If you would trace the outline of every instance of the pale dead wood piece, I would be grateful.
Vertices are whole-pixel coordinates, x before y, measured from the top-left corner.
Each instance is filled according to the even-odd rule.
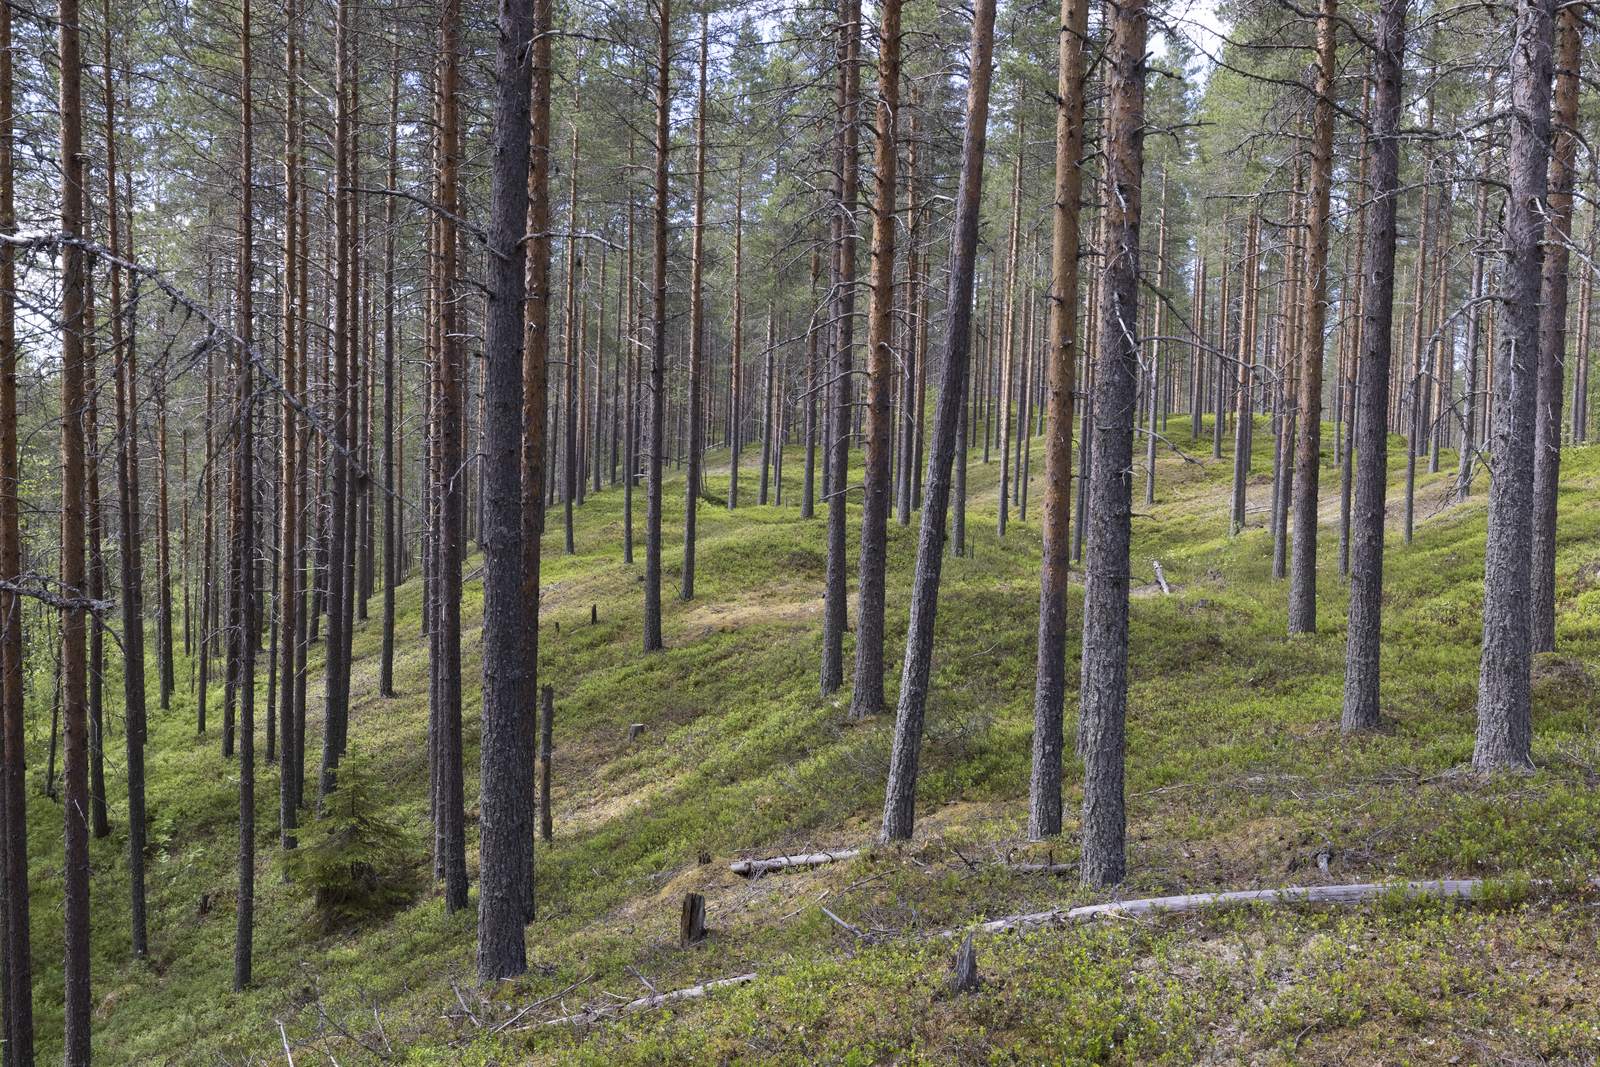
[[[633,973],[652,994],[658,994],[659,992],[638,969],[629,964],[626,969]]]
[[[860,929],[840,918],[825,906],[819,905],[824,914],[825,914],[839,925],[859,938],[867,936]]]
[[[1053,875],[1064,875],[1076,873],[1078,869],[1078,864],[1060,863],[1046,863],[1042,864],[1016,864],[1011,868],[1017,871],[1025,873],[1035,873]]]
[[[756,860],[746,860],[736,861],[728,866],[735,873],[748,877],[752,875],[791,868],[815,866],[856,857],[860,850],[843,850],[832,852],[823,852]]]
[[[1137,918],[1167,912],[1190,912],[1221,905],[1257,902],[1272,904],[1300,903],[1349,905],[1369,902],[1399,888],[1413,895],[1447,898],[1470,896],[1481,888],[1482,880],[1433,880],[1386,884],[1366,884],[1301,887],[1206,894],[1192,894],[1124,901],[1004,917],[972,928],[976,932],[997,933],[1030,926],[1071,924],[1101,917],[1122,917]],[[958,930],[944,930],[940,936],[954,937]]]
[[[1165,578],[1164,573],[1159,561],[1153,561],[1154,572],[1165,595],[1171,595],[1171,591]]]
[[[581,1012],[547,1021],[541,1025],[589,1025],[610,1018],[620,1018],[622,1014],[651,1009],[682,1000],[698,998],[717,988],[748,983],[756,980],[756,972],[710,982],[681,990],[639,998],[624,1005],[614,1012],[597,1009],[587,1009]]]
[[[953,964],[953,972],[950,979],[950,988],[957,993],[975,991],[980,987],[982,981],[977,968],[977,955],[970,933],[957,952]]]

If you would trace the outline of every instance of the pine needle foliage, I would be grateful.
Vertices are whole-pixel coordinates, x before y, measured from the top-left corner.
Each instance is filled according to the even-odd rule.
[[[300,834],[299,847],[282,853],[280,864],[286,877],[314,900],[317,922],[324,932],[384,916],[414,899],[418,846],[413,833],[384,819],[389,801],[369,756],[352,754],[340,767],[338,789],[326,799],[322,815]]]

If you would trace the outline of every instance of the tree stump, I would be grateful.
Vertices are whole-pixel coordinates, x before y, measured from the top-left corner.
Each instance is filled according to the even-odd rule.
[[[702,894],[691,892],[685,894],[682,904],[680,927],[680,947],[688,947],[706,938],[705,917],[705,899]]]
[[[977,991],[982,981],[978,972],[975,948],[970,934],[958,950],[953,963],[953,971],[950,981],[950,989],[956,993]]]
[[[590,624],[593,625],[597,624],[598,620],[597,611],[597,604],[591,604],[591,617]]]
[[[635,723],[630,726],[628,738],[629,742],[635,741],[645,730],[645,724],[639,723]]]

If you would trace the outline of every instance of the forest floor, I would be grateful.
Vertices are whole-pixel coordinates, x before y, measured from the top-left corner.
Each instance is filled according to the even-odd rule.
[[[152,714],[150,960],[128,962],[125,834],[94,843],[96,1050],[100,1063],[406,1065],[872,1063],[1592,1063],[1600,1052],[1600,975],[1596,975],[1600,733],[1591,729],[1600,631],[1600,449],[1564,452],[1556,652],[1535,665],[1534,773],[1485,779],[1471,772],[1483,570],[1485,477],[1470,504],[1453,506],[1454,452],[1417,485],[1418,531],[1409,546],[1392,530],[1385,575],[1384,728],[1366,737],[1339,734],[1346,591],[1336,576],[1338,471],[1324,467],[1318,634],[1286,638],[1287,583],[1272,581],[1270,533],[1226,537],[1231,440],[1217,462],[1202,438],[1191,461],[1161,450],[1154,507],[1136,507],[1127,762],[1130,873],[1120,897],[1437,877],[1488,879],[1477,898],[1443,903],[1394,892],[1366,908],[1259,905],[976,937],[980,992],[947,991],[953,942],[930,935],[992,917],[1114,898],[1015,864],[1077,859],[1081,766],[1068,757],[1065,834],[1051,843],[1026,841],[1043,474],[1042,439],[1035,439],[1028,519],[995,536],[999,460],[970,465],[972,555],[945,563],[915,841],[901,848],[876,845],[917,526],[889,527],[889,711],[861,724],[848,721],[849,691],[817,696],[825,522],[799,520],[800,452],[787,454],[783,506],[755,507],[757,449],[746,455],[739,511],[702,506],[695,601],[676,600],[683,502],[682,474],[667,484],[663,589],[665,653],[641,654],[644,490],[635,493],[636,564],[622,563],[622,489],[607,488],[577,509],[577,554],[563,557],[559,506],[545,542],[539,678],[556,689],[554,843],[538,847],[540,919],[529,927],[529,975],[483,991],[473,978],[474,910],[450,916],[427,874],[426,650],[416,576],[399,589],[397,698],[377,697],[380,596],[356,635],[350,751],[367,762],[372,811],[405,835],[396,879],[410,901],[366,922],[326,929],[308,895],[276,866],[277,767],[260,773],[255,988],[231,995],[238,764],[221,758],[217,688],[210,734],[198,738],[186,662],[171,710]],[[60,810],[35,792],[30,810],[40,1062],[55,1058],[60,1031]],[[463,611],[469,863],[475,887],[480,582],[469,582]],[[586,1027],[547,1021],[753,971],[756,981]],[[734,859],[823,848],[862,850],[851,860],[747,881],[727,869]],[[679,904],[687,891],[706,895],[708,939],[678,948]],[[113,822],[123,818],[120,726],[107,739]],[[311,784],[320,747],[320,667],[309,680]],[[1258,473],[1249,490],[1253,522],[1264,525],[1271,478]],[[1398,523],[1405,456],[1394,448],[1391,521]],[[1257,428],[1253,468],[1270,472],[1273,437]],[[726,452],[710,457],[708,489],[726,494]],[[1069,650],[1068,729],[1076,712],[1076,647]],[[1188,420],[1172,418],[1166,436],[1186,446]],[[1173,591],[1150,584],[1159,560]]]

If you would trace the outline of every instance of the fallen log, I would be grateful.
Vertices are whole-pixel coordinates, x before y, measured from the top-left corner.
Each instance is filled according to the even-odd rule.
[[[1103,917],[1143,917],[1155,914],[1191,912],[1222,905],[1245,903],[1355,905],[1373,901],[1399,888],[1411,895],[1446,898],[1471,896],[1482,887],[1482,880],[1435,880],[1384,884],[1366,884],[1300,887],[1173,896],[1122,901],[1003,917],[971,928],[973,932],[998,933],[1033,926],[1068,925]],[[961,931],[953,928],[940,934],[946,937],[956,937]]]
[[[859,850],[843,850],[832,852],[823,852],[755,860],[742,860],[731,863],[728,868],[735,873],[747,877],[768,872],[792,868],[817,866],[832,862],[853,858],[859,854]]]
[[[599,1008],[589,1008],[577,1013],[546,1021],[543,1025],[590,1025],[604,1020],[620,1018],[625,1015],[662,1006],[679,1001],[698,998],[717,988],[753,982],[758,975],[751,973],[713,981],[685,989],[664,993],[654,994],[631,1001],[615,1009]]]

